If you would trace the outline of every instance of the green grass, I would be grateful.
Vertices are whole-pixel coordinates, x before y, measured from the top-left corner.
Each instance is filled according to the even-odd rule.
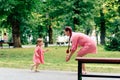
[[[5,67],[16,68],[20,68],[29,69],[31,64],[33,64],[32,60],[34,49],[35,48],[9,48],[11,49],[7,48],[2,48],[4,49],[0,49],[0,67]],[[40,66],[39,68],[43,70],[43,69],[52,70],[62,70],[67,71],[65,70],[70,71],[77,71],[77,61],[75,61],[76,54],[76,52],[73,56],[70,61],[66,63],[65,60],[65,55],[66,55],[65,51],[67,47],[61,47],[58,46],[54,47],[47,47],[49,48],[49,52],[46,52],[44,56],[45,56],[45,64],[41,65]],[[116,74],[116,72],[120,73],[120,64],[86,64],[86,66],[87,70],[91,72],[91,71],[94,72],[107,72],[111,73],[115,72]],[[120,52],[116,51],[112,52],[113,51],[105,51],[102,46],[99,46],[98,49],[98,53],[96,54],[90,54],[85,57],[100,57],[104,58],[105,57],[120,58]]]

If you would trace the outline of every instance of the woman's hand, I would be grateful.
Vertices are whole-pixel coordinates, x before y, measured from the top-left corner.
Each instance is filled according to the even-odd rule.
[[[66,53],[69,54],[69,49],[68,50],[67,48]]]
[[[70,58],[70,54],[67,54],[66,57],[66,62],[68,62],[69,61],[71,57]]]

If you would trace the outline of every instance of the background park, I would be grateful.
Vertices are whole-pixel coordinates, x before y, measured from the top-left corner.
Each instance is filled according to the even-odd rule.
[[[4,41],[3,36],[4,38],[4,33],[6,33],[8,37],[8,42],[12,42],[13,44],[13,48],[6,48],[7,44],[3,44],[3,48],[0,49],[0,67],[17,68],[25,69],[29,69],[31,64],[33,63],[32,60],[33,53],[34,49],[35,46],[31,48],[23,48],[24,45],[30,46],[35,45],[36,41],[37,38],[41,37],[44,39],[45,45],[45,49],[49,49],[50,51],[45,54],[45,64],[40,66],[41,71],[42,70],[54,70],[73,71],[77,71],[77,61],[75,61],[76,54],[74,55],[70,61],[70,62],[66,63],[65,60],[66,53],[65,52],[67,48],[68,47],[63,45],[61,46],[57,45],[57,40],[56,40],[58,36],[63,36],[62,30],[67,26],[71,26],[74,31],[77,32],[82,32],[90,36],[94,36],[95,40],[97,41],[98,47],[98,53],[93,55],[88,55],[85,57],[89,57],[116,58],[120,58],[120,0],[65,0],[64,1],[60,0],[6,0],[0,0],[0,37],[1,41]],[[104,64],[87,64],[87,70],[91,72],[101,72],[116,73],[120,73],[120,65],[118,64],[108,64],[110,65]],[[55,45],[53,46],[48,46],[50,45]]]

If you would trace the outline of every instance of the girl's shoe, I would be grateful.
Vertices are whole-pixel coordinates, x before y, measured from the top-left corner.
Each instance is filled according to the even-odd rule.
[[[40,72],[37,70],[35,70],[35,72]]]
[[[30,69],[33,70],[33,66],[34,68],[33,64]]]

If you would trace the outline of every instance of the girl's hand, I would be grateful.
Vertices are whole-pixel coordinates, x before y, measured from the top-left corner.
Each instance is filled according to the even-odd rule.
[[[46,49],[45,52],[49,51],[49,49]]]
[[[40,57],[38,53],[35,54],[37,55],[35,56]]]

